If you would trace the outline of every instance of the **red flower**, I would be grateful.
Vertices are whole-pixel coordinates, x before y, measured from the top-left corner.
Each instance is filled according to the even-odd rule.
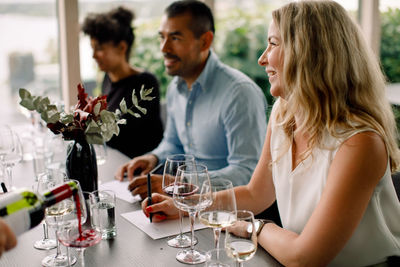
[[[99,104],[100,102],[100,108],[99,112],[105,109],[107,109],[107,103],[106,101],[107,97],[106,95],[97,97],[96,98],[88,97],[88,94],[86,93],[84,88],[82,84],[78,84],[78,101],[75,107],[74,114],[74,120],[79,121],[80,127],[84,128],[85,127],[85,123],[88,119],[92,119],[93,118],[96,122],[98,119],[98,113],[96,116],[94,113],[94,108],[98,102]]]

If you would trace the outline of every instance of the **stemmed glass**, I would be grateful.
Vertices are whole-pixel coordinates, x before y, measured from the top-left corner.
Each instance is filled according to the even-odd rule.
[[[222,228],[230,226],[236,221],[236,201],[234,192],[232,182],[226,179],[220,178],[216,178],[206,182],[204,186],[208,186],[211,187],[213,204],[209,207],[199,212],[199,218],[201,222],[209,227],[213,228],[214,238],[214,248],[217,249],[219,248],[219,241]]]
[[[102,234],[98,231],[93,228],[90,223],[84,224],[90,215],[88,215],[89,211],[85,199],[89,198],[89,193],[84,191],[85,198],[81,192],[78,197],[74,197],[75,203],[74,207],[76,212],[63,217],[61,227],[58,228],[57,233],[57,238],[64,246],[69,247],[74,247],[78,251],[81,264],[81,266],[85,266],[84,256],[84,252],[87,247],[94,246],[102,240]]]
[[[34,248],[41,250],[49,250],[53,249],[57,247],[57,244],[56,239],[50,239],[48,233],[48,227],[44,219],[42,223],[43,229],[43,238],[34,242]],[[38,182],[33,185],[33,191],[40,194],[41,192],[46,190],[48,187],[47,183],[50,182],[46,179],[43,178],[38,180]]]
[[[203,186],[203,184],[209,182],[210,178],[209,177],[208,171],[206,166],[199,164],[188,163],[178,167],[173,192],[173,200],[176,207],[181,210],[188,212],[190,219],[190,223],[192,238],[190,249],[186,249],[180,252],[176,255],[176,259],[182,263],[193,264],[198,264],[206,261],[205,253],[194,249],[194,225],[196,214],[200,210],[204,209],[212,204],[211,188],[208,186]]]
[[[252,258],[255,254],[257,249],[257,235],[255,226],[254,221],[254,216],[251,211],[241,210],[237,210],[237,219],[235,223],[231,226],[226,228],[225,243],[225,247],[228,255],[233,258],[238,262],[240,267],[243,267],[243,262],[248,260]]]
[[[12,169],[15,165],[16,164],[22,161],[23,155],[22,146],[18,135],[14,131],[10,130],[10,135],[9,137],[12,143],[12,147],[11,151],[4,155],[3,159],[3,163],[5,167],[7,174],[10,191],[14,189],[13,185],[12,176]]]
[[[6,176],[5,172],[4,161],[5,156],[12,151],[13,145],[12,139],[9,137],[13,136],[11,134],[11,130],[8,125],[0,125],[0,171],[2,179],[2,188],[5,194],[6,183],[9,184],[6,180]]]
[[[11,152],[13,148],[12,135],[11,130],[8,125],[1,125],[0,128],[0,163],[3,164],[5,164],[3,162],[5,155]]]
[[[63,222],[63,218],[72,214],[76,215],[76,211],[74,201],[72,198],[68,198],[50,207],[45,209],[45,222],[49,227],[54,229],[56,234],[58,229]],[[63,183],[66,179],[65,173],[59,172],[58,174],[46,172],[39,175],[38,184],[38,192],[42,193],[47,191],[54,187]],[[46,256],[42,261],[42,265],[46,267],[57,266],[68,266],[76,262],[76,257],[70,257],[66,254],[62,253],[60,245],[56,238],[56,242],[57,248],[56,253],[51,255]],[[78,195],[82,194],[78,181],[76,181],[78,188]]]
[[[163,177],[162,182],[162,188],[165,193],[171,196],[173,195],[173,187],[178,167],[187,163],[193,164],[195,163],[194,156],[192,155],[179,154],[175,154],[167,157],[164,167]],[[181,210],[179,210],[179,225],[180,233],[176,236],[168,240],[167,244],[172,247],[181,248],[189,247],[191,244],[191,237],[187,235],[182,233],[183,216]],[[194,245],[197,244],[197,239],[195,236]]]

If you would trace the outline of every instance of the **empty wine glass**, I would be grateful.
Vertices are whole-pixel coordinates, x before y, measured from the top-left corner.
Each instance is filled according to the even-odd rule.
[[[186,249],[180,252],[176,255],[176,259],[182,263],[193,264],[198,264],[206,261],[205,252],[194,249],[194,225],[196,213],[212,204],[212,198],[210,188],[209,186],[202,186],[205,182],[209,182],[209,175],[206,166],[199,164],[195,164],[186,164],[178,167],[178,169],[174,185],[173,194],[173,200],[176,207],[181,210],[189,213],[192,238],[190,249]]]
[[[22,147],[18,134],[11,130],[10,131],[10,137],[9,137],[12,143],[12,147],[11,151],[10,151],[4,155],[3,159],[3,163],[5,167],[7,174],[8,181],[10,190],[14,190],[13,184],[12,173],[12,169],[15,165],[16,164],[22,161],[23,155]]]
[[[222,228],[230,226],[236,221],[236,201],[234,192],[232,182],[226,179],[218,178],[209,180],[209,184],[207,181],[204,186],[208,186],[211,187],[213,204],[209,207],[199,212],[199,218],[201,222],[209,227],[213,228],[214,238],[214,248],[217,249],[219,248],[219,241]]]
[[[193,155],[177,154],[167,157],[164,167],[163,177],[162,182],[162,188],[165,193],[171,196],[173,195],[173,187],[175,180],[176,174],[179,166],[189,163],[194,164],[195,160]],[[168,240],[167,244],[172,247],[181,248],[189,247],[191,244],[191,237],[187,235],[182,233],[183,216],[181,210],[179,210],[179,229],[180,231],[178,235]],[[195,244],[197,243],[197,239],[195,236],[194,243]]]
[[[251,211],[241,210],[237,210],[237,220],[233,225],[226,228],[225,241],[225,247],[228,255],[233,258],[238,262],[240,267],[243,267],[243,262],[248,260],[252,258],[255,254],[257,249],[257,235],[255,226],[254,221],[254,216]]]
[[[10,127],[7,125],[0,125],[0,161],[3,165],[3,162],[5,155],[11,152],[13,148],[13,142],[11,137],[12,135]]]

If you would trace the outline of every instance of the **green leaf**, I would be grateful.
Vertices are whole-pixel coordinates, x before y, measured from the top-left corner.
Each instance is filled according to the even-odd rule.
[[[127,123],[126,119],[121,119],[117,121],[117,124],[126,124]]]
[[[102,144],[104,143],[102,135],[98,133],[90,133],[85,135],[86,141],[90,144]]]
[[[18,103],[22,106],[26,108],[31,111],[34,111],[35,109],[35,104],[34,106],[33,102],[31,98],[27,98],[23,99]]]
[[[73,120],[73,116],[72,114],[68,114],[64,112],[63,111],[60,115],[60,122],[64,124],[67,124],[73,122],[74,118]]]
[[[40,113],[41,115],[41,119],[43,119],[46,123],[50,122],[48,121],[49,119],[49,115],[48,117],[47,111],[44,111]]]
[[[44,97],[46,98],[42,98],[40,102],[40,105],[45,106],[46,106],[50,105],[50,101],[48,97]]]
[[[140,91],[140,98],[142,99],[146,96],[145,93],[144,84],[142,84]]]
[[[40,105],[40,103],[42,99],[42,97],[38,96],[33,96],[33,104],[36,110],[40,113],[46,109],[43,109]]]
[[[46,109],[47,117],[47,123],[56,123],[60,118],[61,117],[59,112],[58,111],[56,106],[54,105],[47,105]]]
[[[104,141],[106,142],[110,140],[114,134],[117,135],[119,134],[119,128],[116,122],[114,121],[112,122],[103,124],[102,126],[101,124],[101,130]]]
[[[131,110],[128,110],[128,113],[132,115],[137,118],[140,118],[142,116],[138,113],[136,113]]]
[[[98,116],[100,111],[101,105],[101,104],[99,101],[95,106],[93,110],[95,116]]]
[[[135,94],[135,90],[133,90],[132,95],[132,101],[133,105],[137,106],[138,104],[138,100]]]
[[[145,115],[146,113],[147,115],[147,109],[139,106],[138,105],[134,106]]]
[[[125,99],[123,98],[120,103],[119,105],[122,113],[125,114],[127,113],[127,107]]]
[[[108,123],[115,122],[116,119],[114,113],[106,110],[102,110],[100,113],[101,121],[104,123]]]
[[[142,85],[142,88],[140,92],[141,99],[145,101],[150,101],[154,99],[155,97],[148,96],[152,93],[153,89],[153,88],[148,89],[144,89],[144,85]]]
[[[101,133],[101,129],[97,124],[95,121],[91,120],[88,124],[87,122],[87,127],[85,131],[85,134],[98,133],[100,134]]]
[[[19,95],[22,100],[26,98],[31,98],[31,95],[29,91],[23,88],[20,88],[19,91]]]

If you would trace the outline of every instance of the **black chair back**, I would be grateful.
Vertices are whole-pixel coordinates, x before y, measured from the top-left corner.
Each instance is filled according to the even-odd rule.
[[[400,172],[397,172],[392,174],[392,179],[397,195],[397,196],[400,202]]]

